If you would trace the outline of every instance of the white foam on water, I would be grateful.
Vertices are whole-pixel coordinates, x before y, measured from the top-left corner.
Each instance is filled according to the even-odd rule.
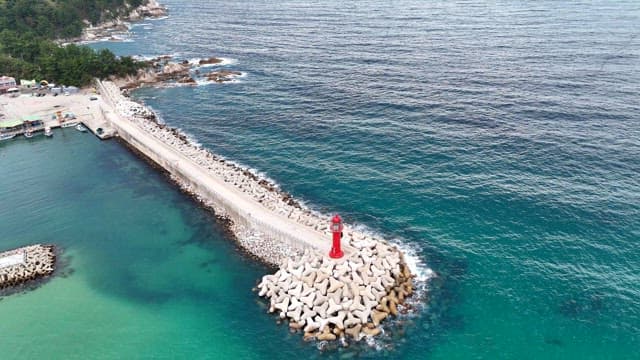
[[[142,22],[143,23],[135,23],[129,24],[129,26],[130,28],[135,27],[152,26],[154,26],[150,23],[146,23]]]
[[[237,59],[221,57],[218,59],[220,59],[223,61],[217,64],[217,65],[222,66],[228,65],[232,65],[237,63]]]
[[[422,283],[426,283],[430,279],[438,275],[430,268],[426,264],[419,256],[416,247],[399,238],[393,238],[388,240],[387,240],[390,244],[398,247],[404,255],[404,259],[412,274],[416,276],[415,280]],[[351,224],[352,228],[356,231],[360,232],[373,238],[384,239],[388,238],[382,234],[373,231],[365,225],[361,224]]]
[[[146,21],[155,21],[164,20],[169,18],[168,14],[167,16],[157,17],[149,17],[143,19]]]
[[[150,106],[145,104],[146,107],[155,115],[156,119],[156,121],[160,124],[166,124],[166,123],[160,112],[156,111],[153,107]],[[155,97],[151,98],[154,99]]]
[[[246,73],[242,71],[241,75],[228,75],[228,77],[232,79],[231,80],[222,82],[217,82],[213,80],[209,80],[205,77],[193,78],[196,82],[197,86],[217,85],[234,84],[241,83],[242,81],[238,78],[246,77]]]
[[[242,164],[232,160],[230,160],[222,156],[218,155],[219,158],[223,159],[227,163],[235,166],[243,170],[249,171],[250,173],[254,175],[260,180],[265,180],[275,188],[280,190],[280,187],[278,183],[272,179],[268,177],[265,173],[260,171],[256,169]]]
[[[208,85],[215,84],[215,81],[209,80],[208,80],[205,78],[197,78],[199,79],[195,79],[197,86],[204,86]]]
[[[180,128],[174,128],[178,133],[186,137],[188,143],[196,147],[201,148],[202,148],[202,144],[197,141],[195,137],[191,134],[187,132]]]
[[[128,35],[111,35],[111,37],[106,41],[121,42],[134,42],[134,40]]]
[[[149,61],[156,58],[160,57],[161,56],[146,55],[133,55],[132,58],[139,61]],[[164,55],[160,55],[162,56]]]

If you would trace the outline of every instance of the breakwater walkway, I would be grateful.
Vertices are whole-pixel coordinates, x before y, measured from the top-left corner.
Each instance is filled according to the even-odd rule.
[[[109,124],[126,144],[167,171],[176,183],[222,216],[230,219],[230,227],[240,244],[250,253],[280,268],[275,274],[265,276],[256,289],[260,295],[269,299],[269,312],[278,312],[281,319],[288,319],[290,328],[304,331],[306,339],[332,340],[349,336],[354,339],[379,334],[381,321],[402,311],[405,298],[413,293],[412,275],[400,250],[385,241],[345,225],[343,243],[344,256],[337,260],[327,256],[331,247],[331,234],[329,230],[329,217],[313,212],[282,191],[274,184],[250,171],[220,157],[193,143],[180,131],[159,123],[150,110],[126,98],[112,82],[96,80],[97,86],[104,102],[101,112]]]
[[[112,128],[116,129],[119,137],[129,145],[166,170],[180,186],[197,196],[208,205],[213,207],[218,214],[226,217],[233,222],[238,239],[245,248],[266,262],[277,265],[286,257],[294,253],[301,253],[306,249],[315,249],[328,253],[331,245],[328,221],[299,205],[286,194],[279,191],[276,186],[248,171],[211,153],[187,140],[185,136],[170,128],[148,119],[153,116],[148,109],[122,96],[119,89],[111,82],[98,82],[98,87],[105,103],[110,106],[102,111]],[[344,249],[347,255],[354,250],[347,244]],[[271,251],[264,247],[272,247]]]

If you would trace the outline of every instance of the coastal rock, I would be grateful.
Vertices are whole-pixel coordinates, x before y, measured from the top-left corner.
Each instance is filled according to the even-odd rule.
[[[178,83],[185,84],[197,85],[197,82],[192,78],[188,76],[186,76],[177,80]]]
[[[188,74],[190,67],[188,64],[182,64],[169,62],[163,67],[161,75],[165,77],[176,76],[185,76]]]
[[[199,60],[199,65],[216,64],[223,62],[223,60],[219,58],[211,57],[207,59],[203,59]]]
[[[206,77],[209,81],[213,81],[219,83],[227,82],[232,81],[235,77],[243,75],[242,74],[242,73],[237,71],[223,70],[219,71],[212,72],[207,74]]]

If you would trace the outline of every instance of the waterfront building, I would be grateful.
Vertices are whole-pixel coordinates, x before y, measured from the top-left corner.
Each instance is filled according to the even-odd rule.
[[[19,132],[23,130],[23,120],[15,119],[11,120],[0,121],[0,134],[4,133],[5,134],[10,133]]]
[[[37,83],[35,80],[29,80],[21,79],[20,82],[20,86],[26,88],[31,88],[36,87]]]

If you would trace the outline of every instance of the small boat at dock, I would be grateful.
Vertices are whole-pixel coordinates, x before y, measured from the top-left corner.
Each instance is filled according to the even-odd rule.
[[[15,134],[0,134],[0,141],[9,140],[15,137]]]
[[[75,126],[79,125],[79,122],[75,121],[67,122],[66,120],[65,122],[61,122],[61,125],[59,125],[63,128],[75,127]]]
[[[76,130],[80,131],[81,132],[86,132],[87,130],[87,128],[81,124],[77,124],[76,126]]]
[[[44,135],[47,137],[52,137],[53,135],[52,129],[49,127],[45,127],[45,130]]]
[[[32,131],[28,130],[24,133],[24,136],[27,138],[32,138],[33,136],[33,135]]]

